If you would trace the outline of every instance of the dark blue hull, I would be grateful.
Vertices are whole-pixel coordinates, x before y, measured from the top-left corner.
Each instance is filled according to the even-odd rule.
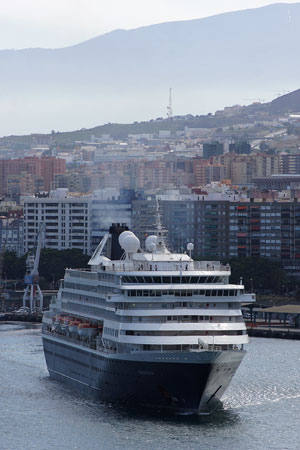
[[[50,376],[69,385],[94,398],[109,401],[160,408],[167,408],[181,412],[205,413],[212,412],[220,403],[220,399],[237,369],[244,355],[244,351],[171,353],[158,353],[146,352],[135,354],[105,354],[89,348],[74,344],[61,338],[43,335],[43,341],[46,360]]]

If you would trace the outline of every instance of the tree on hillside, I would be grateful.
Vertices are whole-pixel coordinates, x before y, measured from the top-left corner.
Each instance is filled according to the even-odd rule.
[[[271,290],[276,293],[280,293],[282,286],[288,282],[286,274],[282,268],[281,264],[264,258],[254,257],[236,258],[238,257],[230,259],[229,263],[231,267],[231,273],[230,282],[235,283],[240,283],[240,277],[242,277],[246,290],[250,291],[253,287],[254,292],[266,290]]]
[[[28,255],[24,255],[21,257],[17,257],[16,253],[12,251],[5,251],[4,256],[3,267],[3,271],[2,276],[8,280],[20,280],[24,278],[25,272],[25,266],[26,256]]]
[[[76,249],[70,249],[62,251],[51,249],[42,249],[39,267],[39,272],[40,276],[45,278],[48,283],[52,282],[53,280],[56,281],[64,277],[65,269],[68,268],[85,268],[90,258],[88,255],[83,254],[80,250]]]
[[[39,273],[41,281],[45,280],[46,284],[50,284],[53,280],[57,281],[64,277],[65,268],[82,268],[87,267],[87,264],[90,258],[88,255],[84,255],[80,250],[74,249],[70,249],[62,251],[50,249],[42,249],[39,265]],[[3,272],[3,278],[10,280],[22,280],[24,277],[26,269],[26,263],[27,253],[21,257],[17,257],[16,252],[6,251],[4,255]]]

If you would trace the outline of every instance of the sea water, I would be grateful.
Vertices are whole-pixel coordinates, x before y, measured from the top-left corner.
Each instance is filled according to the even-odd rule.
[[[0,450],[57,450],[82,449],[87,450],[106,449],[168,449],[234,450],[245,449],[300,449],[300,341],[251,338],[247,353],[223,399],[223,409],[210,416],[187,416],[137,409],[131,409],[101,402],[92,401],[60,383],[49,378],[43,354],[40,324],[0,323]]]

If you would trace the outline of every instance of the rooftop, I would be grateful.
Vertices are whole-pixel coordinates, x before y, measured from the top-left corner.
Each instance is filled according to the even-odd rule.
[[[275,306],[263,309],[261,311],[265,312],[274,313],[296,314],[300,314],[300,305],[296,305],[292,304],[294,305],[287,305]]]

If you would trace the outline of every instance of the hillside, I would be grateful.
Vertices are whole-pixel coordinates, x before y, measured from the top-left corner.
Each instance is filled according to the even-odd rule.
[[[208,116],[198,116],[196,117],[188,117],[185,119],[175,119],[171,121],[167,120],[152,120],[125,124],[111,123],[91,128],[77,130],[64,132],[57,132],[51,136],[52,144],[72,145],[76,141],[81,141],[90,140],[92,135],[99,137],[104,134],[108,134],[116,139],[124,139],[128,137],[128,134],[151,133],[157,133],[161,130],[170,130],[173,135],[177,131],[182,131],[185,127],[198,128],[216,128],[224,126],[230,126],[236,124],[236,118],[225,119]],[[50,134],[32,134],[28,135],[22,135],[18,136],[14,135],[0,138],[0,145],[8,147],[17,143],[21,143],[25,145],[30,145],[42,142],[45,138],[45,142],[50,138]],[[239,118],[239,123],[245,123],[249,121],[245,118]]]
[[[113,122],[127,123],[166,115],[169,87],[173,88],[174,114],[204,114],[234,103],[245,103],[245,97],[265,97],[265,93],[280,89],[295,89],[298,85],[298,76],[300,68],[300,59],[296,58],[300,36],[300,3],[294,4],[276,4],[261,8],[223,14],[203,19],[154,25],[127,31],[117,30],[77,45],[61,49],[33,49],[0,51],[0,87],[1,93],[0,116],[0,135],[19,134],[92,127],[100,123]]]
[[[78,130],[62,132],[56,132],[51,135],[49,134],[12,135],[7,137],[0,138],[0,145],[6,147],[20,143],[25,146],[34,144],[44,139],[48,142],[50,138],[53,145],[55,144],[69,146],[73,146],[75,141],[90,141],[92,134],[96,137],[100,137],[104,134],[108,134],[115,139],[125,139],[130,134],[150,133],[157,134],[161,130],[169,130],[174,135],[179,131],[183,131],[185,127],[194,128],[217,128],[228,127],[234,125],[248,123],[259,117],[259,113],[264,112],[268,113],[271,118],[280,116],[287,113],[300,112],[300,89],[294,91],[279,97],[270,102],[260,103],[255,103],[248,106],[244,106],[236,115],[231,117],[207,115],[193,115],[178,116],[171,120],[159,118],[154,120],[130,123],[126,124],[112,123],[101,125],[91,128],[83,128]]]
[[[279,114],[285,113],[300,112],[300,89],[297,90],[292,92],[284,95],[274,100],[269,104],[269,108],[268,109],[270,113],[276,114],[281,113]]]

